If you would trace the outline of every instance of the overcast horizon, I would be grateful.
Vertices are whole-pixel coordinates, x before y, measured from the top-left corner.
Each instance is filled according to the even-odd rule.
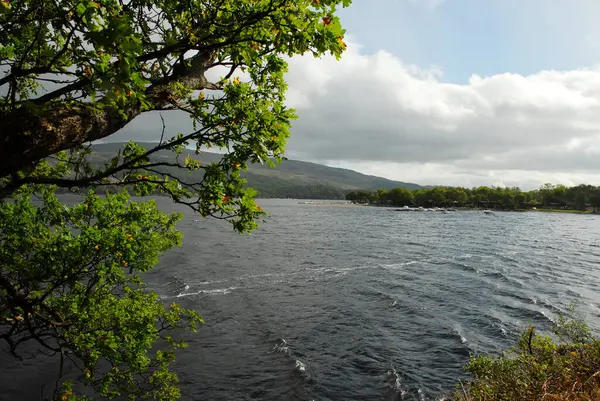
[[[454,185],[468,187],[483,185],[504,185],[532,189],[544,183],[575,185],[582,183],[600,184],[600,28],[593,18],[600,13],[600,2],[585,0],[573,3],[556,0],[505,1],[449,0],[355,0],[351,7],[340,12],[349,48],[339,62],[331,58],[296,57],[290,61],[288,103],[300,116],[294,123],[286,154],[289,158],[351,169],[367,174],[424,185]],[[113,142],[130,139],[152,141],[158,139],[160,123],[158,116],[146,115],[134,120],[126,129],[106,139]],[[168,132],[189,130],[187,121],[164,112]]]

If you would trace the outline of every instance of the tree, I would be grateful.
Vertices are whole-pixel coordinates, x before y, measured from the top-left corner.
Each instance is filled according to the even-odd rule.
[[[346,194],[345,197],[346,200],[354,202],[358,200],[358,195],[356,191],[351,191]]]
[[[467,194],[463,188],[453,187],[447,189],[446,194],[447,199],[458,204],[463,204],[467,201],[468,197]]]
[[[492,193],[492,189],[486,186],[479,186],[481,187],[474,188],[472,192],[473,196],[473,202],[474,200],[476,207],[480,207],[482,203],[487,207],[488,202],[489,204],[491,193]]]
[[[567,197],[568,189],[565,185],[559,184],[554,187],[553,191],[553,195],[556,200],[563,201]]]
[[[431,190],[431,201],[432,199],[434,205],[439,206],[443,204],[446,200],[446,188],[440,187],[436,187]]]
[[[393,205],[403,206],[406,205],[413,204],[415,198],[413,192],[408,189],[404,188],[395,188],[388,191],[387,195],[387,199],[389,199]]]
[[[425,189],[420,189],[414,192],[414,195],[417,203],[421,205],[424,205],[430,201],[431,197],[431,190],[429,189],[423,188]]]
[[[369,202],[370,194],[369,192],[360,190],[356,192],[356,201],[359,203],[367,203]]]
[[[85,383],[101,396],[110,397],[127,394],[134,398],[176,399],[179,395],[175,374],[168,369],[175,349],[184,346],[168,334],[171,327],[195,327],[202,321],[195,312],[158,303],[156,294],[144,287],[140,275],[155,265],[161,252],[181,243],[175,224],[179,216],[163,214],[152,202],[132,202],[127,192],[143,195],[159,192],[203,215],[228,220],[237,232],[251,231],[264,213],[254,202],[254,195],[239,174],[251,162],[280,162],[294,112],[285,106],[285,57],[307,53],[319,56],[328,52],[339,58],[346,46],[335,8],[349,5],[350,0],[144,0],[123,2],[115,0],[67,0],[53,3],[39,0],[0,1],[0,213],[0,336],[9,352],[18,357],[22,345],[31,342],[56,356],[61,370],[67,356],[81,371]],[[195,129],[166,139],[164,122],[158,144],[148,150],[131,142],[104,167],[91,163],[89,143],[112,135],[144,113],[175,111],[188,115]],[[57,188],[88,192],[83,202],[67,208],[55,195]],[[225,150],[220,162],[203,163],[201,149],[215,147]],[[55,399],[76,399],[77,388],[67,383],[52,394]],[[200,182],[186,182],[174,170],[203,172]],[[101,199],[93,192],[106,186],[120,190]],[[180,157],[183,147],[195,147],[198,157]],[[168,345],[163,351],[153,348],[160,339]],[[211,83],[206,75],[222,77]]]
[[[591,193],[589,200],[590,203],[593,208],[593,213],[597,213],[598,208],[600,208],[600,187],[595,187]]]
[[[587,197],[584,191],[579,191],[575,193],[574,204],[576,209],[579,210],[586,211]]]
[[[516,208],[519,209],[521,208],[526,201],[527,200],[527,196],[523,193],[522,192],[518,192],[515,196]]]
[[[539,191],[542,198],[542,202],[545,208],[552,200],[553,196],[553,192],[555,187],[553,184],[549,183],[545,183],[540,187]]]
[[[389,200],[388,195],[388,191],[384,189],[380,189],[376,192],[378,200],[380,204],[385,204]]]

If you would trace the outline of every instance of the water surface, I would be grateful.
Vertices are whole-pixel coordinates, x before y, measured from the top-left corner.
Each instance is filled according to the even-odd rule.
[[[163,297],[200,310],[207,323],[197,336],[189,336],[190,350],[179,359],[184,391],[188,399],[291,400],[413,400],[434,399],[452,391],[470,354],[499,351],[514,344],[519,333],[530,324],[546,330],[559,313],[567,313],[571,303],[577,303],[576,316],[587,320],[595,327],[598,322],[599,305],[600,220],[597,216],[535,213],[498,213],[490,217],[480,212],[435,213],[431,212],[396,212],[392,209],[360,206],[330,206],[300,205],[297,201],[267,200],[260,202],[272,215],[250,238],[232,234],[226,225],[187,217],[180,226],[185,235],[185,247],[170,252],[149,278]]]
[[[227,224],[188,213],[179,226],[185,236],[184,245],[165,254],[159,266],[145,277],[166,303],[174,301],[199,311],[207,322],[198,333],[185,335],[190,347],[177,358],[185,400],[433,400],[450,393],[463,373],[462,368],[471,353],[496,352],[514,344],[519,333],[530,324],[547,331],[558,314],[568,312],[570,303],[576,303],[575,317],[586,319],[594,328],[600,327],[599,304],[600,217],[585,215],[530,213],[498,213],[489,217],[480,212],[398,212],[386,207],[301,205],[298,201],[264,200],[259,203],[272,215],[250,236],[235,235]],[[24,385],[47,373],[35,360],[22,363],[17,371],[4,354],[0,363],[1,399],[39,399],[38,391]],[[166,199],[158,199],[164,210],[179,210]]]

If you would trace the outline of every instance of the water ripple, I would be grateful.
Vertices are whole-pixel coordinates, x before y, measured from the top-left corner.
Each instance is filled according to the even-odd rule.
[[[184,399],[289,400],[435,400],[452,392],[470,353],[497,352],[513,344],[520,332],[531,323],[544,331],[575,302],[576,317],[586,318],[595,329],[599,328],[600,218],[538,213],[499,213],[491,219],[478,212],[432,213],[397,213],[385,208],[298,205],[295,201],[272,201],[261,204],[272,216],[251,236],[236,236],[222,223],[187,216],[179,225],[185,236],[183,247],[165,254],[159,267],[146,275],[152,287],[167,303],[174,300],[199,311],[207,323],[195,334],[184,335],[190,346],[177,360]],[[164,208],[172,207],[166,200],[158,199]]]

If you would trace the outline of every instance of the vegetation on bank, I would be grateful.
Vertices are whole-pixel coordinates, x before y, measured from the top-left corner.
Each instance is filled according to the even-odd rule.
[[[566,209],[541,208],[536,208],[536,211],[541,212],[562,213],[580,214],[591,213],[595,213],[594,208],[586,208],[586,210]]]
[[[520,337],[516,346],[499,356],[473,356],[465,369],[472,375],[473,379],[459,384],[452,400],[457,401],[587,401],[600,400],[600,339],[594,337],[586,325],[576,321],[568,321],[561,317],[552,337],[537,334],[535,328],[531,327]]]
[[[483,186],[474,188],[452,187],[444,187],[424,188],[411,190],[404,188],[396,188],[389,190],[381,189],[375,192],[359,191],[353,191],[346,194],[346,199],[355,203],[397,206],[412,205],[428,207],[460,207],[485,208],[507,210],[516,210],[540,208],[562,211],[581,212],[589,209],[595,212],[600,206],[600,187],[584,184],[571,187],[560,185],[544,184],[540,188],[529,191],[523,191],[517,187],[491,187]]]

